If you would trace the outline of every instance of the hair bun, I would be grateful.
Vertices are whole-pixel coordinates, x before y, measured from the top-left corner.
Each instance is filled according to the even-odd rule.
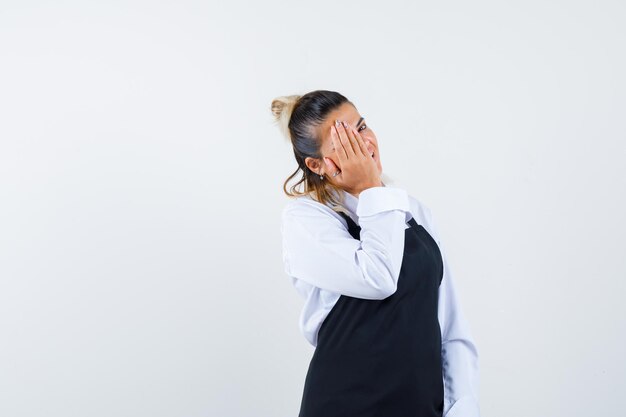
[[[288,125],[294,108],[301,96],[299,95],[290,95],[288,96],[283,96],[273,99],[271,105],[271,111],[275,120],[284,136],[291,141],[291,137]]]

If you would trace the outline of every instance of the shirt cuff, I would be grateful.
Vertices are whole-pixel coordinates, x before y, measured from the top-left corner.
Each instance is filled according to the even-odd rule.
[[[480,408],[476,399],[472,397],[468,396],[464,396],[459,398],[445,414],[444,417],[480,417]]]
[[[365,190],[359,194],[358,203],[355,214],[359,217],[373,215],[382,212],[392,210],[401,210],[405,212],[410,212],[410,203],[409,196],[406,190],[394,187],[385,186],[383,187],[372,187]]]

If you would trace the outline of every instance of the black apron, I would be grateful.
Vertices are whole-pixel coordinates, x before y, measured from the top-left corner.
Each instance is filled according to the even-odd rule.
[[[439,247],[426,229],[412,218],[405,232],[404,254],[396,292],[384,300],[370,300],[341,295],[321,325],[318,335],[318,341],[307,372],[299,417],[441,417],[443,413],[443,381],[441,357],[441,336],[437,313],[439,286],[443,277],[443,263]],[[360,241],[360,228],[347,214],[339,213],[346,219],[350,234]]]

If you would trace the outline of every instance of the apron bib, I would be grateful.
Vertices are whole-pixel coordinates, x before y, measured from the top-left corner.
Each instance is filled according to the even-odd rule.
[[[369,300],[341,295],[321,325],[318,335],[318,342],[307,371],[299,417],[441,417],[443,412],[443,381],[441,357],[441,333],[438,318],[438,293],[443,274],[442,256],[438,246],[426,229],[412,218],[405,232],[404,254],[396,292],[383,300]],[[350,234],[360,241],[360,227],[346,214],[340,213],[347,221]]]

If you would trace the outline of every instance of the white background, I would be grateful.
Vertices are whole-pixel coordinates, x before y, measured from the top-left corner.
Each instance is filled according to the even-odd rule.
[[[626,128],[626,7],[622,1],[570,1],[340,2],[248,1],[41,2],[4,0],[0,4],[0,416],[35,416],[177,416],[297,416],[307,365],[313,351],[297,328],[302,301],[281,268],[280,211],[287,201],[281,185],[296,166],[291,147],[271,120],[270,103],[274,97],[322,89],[337,90],[352,100],[378,137],[385,174],[431,208],[456,275],[463,307],[479,348],[481,373],[480,400],[483,417],[594,416],[619,414],[626,381],[625,342]]]

